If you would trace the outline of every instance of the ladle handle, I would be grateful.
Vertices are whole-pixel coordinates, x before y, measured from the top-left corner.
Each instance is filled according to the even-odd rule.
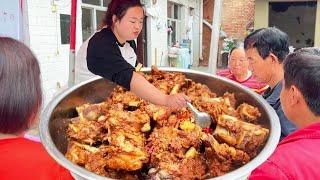
[[[187,102],[187,106],[196,114],[200,113],[199,112],[190,102]]]

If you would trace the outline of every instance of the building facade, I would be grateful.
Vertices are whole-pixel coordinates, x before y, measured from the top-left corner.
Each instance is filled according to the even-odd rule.
[[[69,72],[69,50],[70,46],[69,41],[69,31],[71,7],[71,0],[28,0],[27,5],[29,33],[30,40],[29,45],[39,60],[42,74],[43,85],[45,100],[44,104],[46,104],[58,93],[67,87]],[[168,48],[177,42],[181,44],[184,40],[188,38],[188,33],[190,29],[190,17],[193,12],[192,35],[192,53],[189,55],[198,60],[200,56],[200,41],[201,37],[200,26],[200,20],[202,16],[201,5],[202,0],[142,0],[146,11],[146,16],[144,32],[144,36],[139,43],[144,44],[139,48],[143,48],[141,58],[144,58],[145,64],[147,66],[155,65],[160,66],[168,66]],[[78,0],[77,5],[76,38],[76,52],[82,43],[95,32],[101,21],[111,0]],[[171,32],[167,29],[171,27]]]

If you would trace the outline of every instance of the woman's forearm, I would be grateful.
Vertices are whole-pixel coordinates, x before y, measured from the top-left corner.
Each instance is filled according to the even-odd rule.
[[[187,101],[189,101],[189,98],[185,95],[180,93],[180,94],[167,95],[163,93],[158,89],[150,83],[141,75],[133,71],[133,75],[131,79],[130,86],[130,90],[134,93],[139,97],[154,104],[166,106],[174,108],[179,108],[186,107]]]
[[[168,95],[167,95],[163,93],[158,89],[150,83],[141,75],[135,72],[133,72],[133,74],[130,85],[130,90],[134,93],[139,97],[154,104],[161,105],[166,105],[167,103],[167,99],[166,99]]]

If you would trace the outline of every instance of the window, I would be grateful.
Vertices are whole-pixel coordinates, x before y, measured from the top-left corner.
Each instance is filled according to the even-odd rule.
[[[97,10],[96,13],[96,23],[97,25],[101,24],[101,23],[103,20],[106,12],[104,11]]]
[[[107,5],[112,1],[110,0],[82,0],[82,35],[83,41],[84,41],[92,35],[97,29],[102,22],[103,19],[107,9],[106,10]]]
[[[83,3],[94,5],[101,5],[101,0],[82,0],[82,4]]]
[[[82,33],[83,41],[84,41],[91,36],[92,33],[93,35],[94,30],[94,26],[92,20],[92,9],[82,8]]]
[[[111,0],[103,0],[103,6],[106,7],[110,4]]]
[[[181,39],[180,35],[181,33],[181,6],[177,4],[170,2],[168,2],[167,13],[168,21],[167,19],[168,31],[168,37],[167,42],[168,40],[168,45],[171,46]]]
[[[82,3],[93,5],[101,6],[101,4],[105,7],[107,7],[109,3],[113,0],[82,0]]]
[[[60,24],[61,40],[61,44],[69,44],[70,42],[70,15],[62,14],[60,14]]]

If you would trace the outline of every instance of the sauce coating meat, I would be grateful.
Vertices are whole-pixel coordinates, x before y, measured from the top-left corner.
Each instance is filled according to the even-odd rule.
[[[206,86],[188,79],[181,73],[170,73],[161,71],[152,67],[151,75],[141,73],[150,82],[166,94],[184,93],[189,96],[193,105],[201,111],[205,111],[211,115],[213,122],[210,129],[203,129],[194,123],[194,118],[190,110],[186,108],[177,110],[155,105],[147,102],[118,86],[112,92],[104,102],[97,104],[84,104],[76,108],[79,117],[72,118],[67,130],[68,138],[68,149],[65,155],[72,162],[102,176],[119,179],[204,179],[222,175],[242,166],[247,163],[258,154],[264,145],[270,131],[258,124],[261,114],[257,108],[246,103],[241,104],[236,108],[236,97],[231,93],[226,92],[223,96],[219,97]]]

